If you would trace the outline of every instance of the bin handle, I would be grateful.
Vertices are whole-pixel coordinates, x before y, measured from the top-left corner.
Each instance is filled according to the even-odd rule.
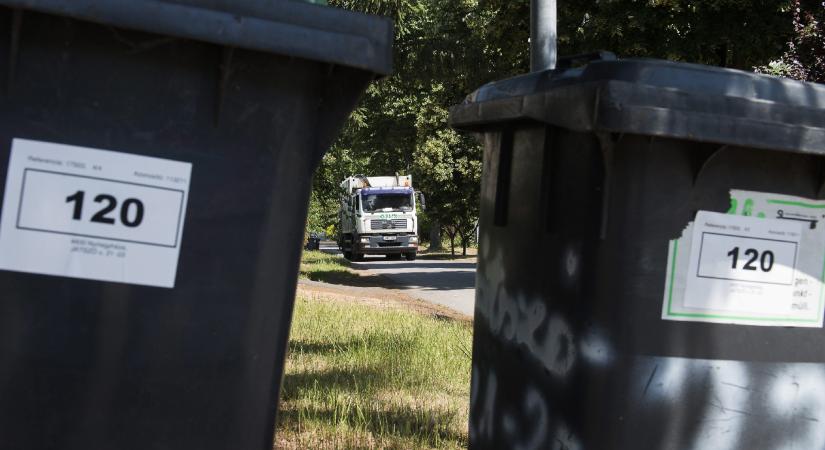
[[[558,59],[556,67],[558,69],[568,69],[572,68],[574,62],[582,62],[603,61],[613,61],[618,59],[614,53],[607,51],[598,51],[596,52],[586,53],[562,57]]]

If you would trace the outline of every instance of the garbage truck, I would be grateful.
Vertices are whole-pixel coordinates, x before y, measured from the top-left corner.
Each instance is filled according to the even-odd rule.
[[[363,259],[364,255],[383,255],[391,259],[399,259],[403,256],[409,261],[415,260],[418,248],[416,207],[418,199],[423,210],[425,206],[424,196],[412,188],[412,175],[380,176],[371,176],[356,175],[346,178],[340,185],[341,191],[337,243],[345,258],[356,261]]]

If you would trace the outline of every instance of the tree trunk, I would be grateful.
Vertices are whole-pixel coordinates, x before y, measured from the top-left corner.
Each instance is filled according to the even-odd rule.
[[[717,50],[717,55],[720,67],[727,67],[728,63],[728,43],[723,43]]]
[[[429,251],[436,251],[443,250],[441,239],[441,229],[440,222],[436,220],[431,222],[429,232]]]
[[[451,255],[454,256],[455,256],[455,233],[449,233],[450,243],[451,251]]]
[[[469,242],[469,233],[466,233],[463,231],[459,233],[459,236],[461,240],[462,252],[462,256],[467,256],[467,249]]]

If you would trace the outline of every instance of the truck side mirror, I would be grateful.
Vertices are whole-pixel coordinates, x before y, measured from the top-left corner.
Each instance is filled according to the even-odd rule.
[[[426,211],[426,200],[424,195],[422,192],[418,192],[419,202],[422,210],[425,211]]]

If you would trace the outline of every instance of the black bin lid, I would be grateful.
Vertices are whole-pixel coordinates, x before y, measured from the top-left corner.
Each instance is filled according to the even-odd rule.
[[[616,59],[611,53],[581,55],[590,61],[583,67],[571,68],[570,63],[580,57],[561,60],[558,69],[532,73],[485,85],[450,110],[450,125],[460,129],[483,131],[515,121],[533,121],[580,131],[630,133],[759,148],[825,154],[825,85],[798,81],[737,70],[651,59]]]
[[[296,1],[278,0],[0,0],[0,6],[37,11],[123,28],[203,41],[220,45],[250,49],[352,67],[383,75],[390,74],[392,66],[392,22],[388,19]]]

